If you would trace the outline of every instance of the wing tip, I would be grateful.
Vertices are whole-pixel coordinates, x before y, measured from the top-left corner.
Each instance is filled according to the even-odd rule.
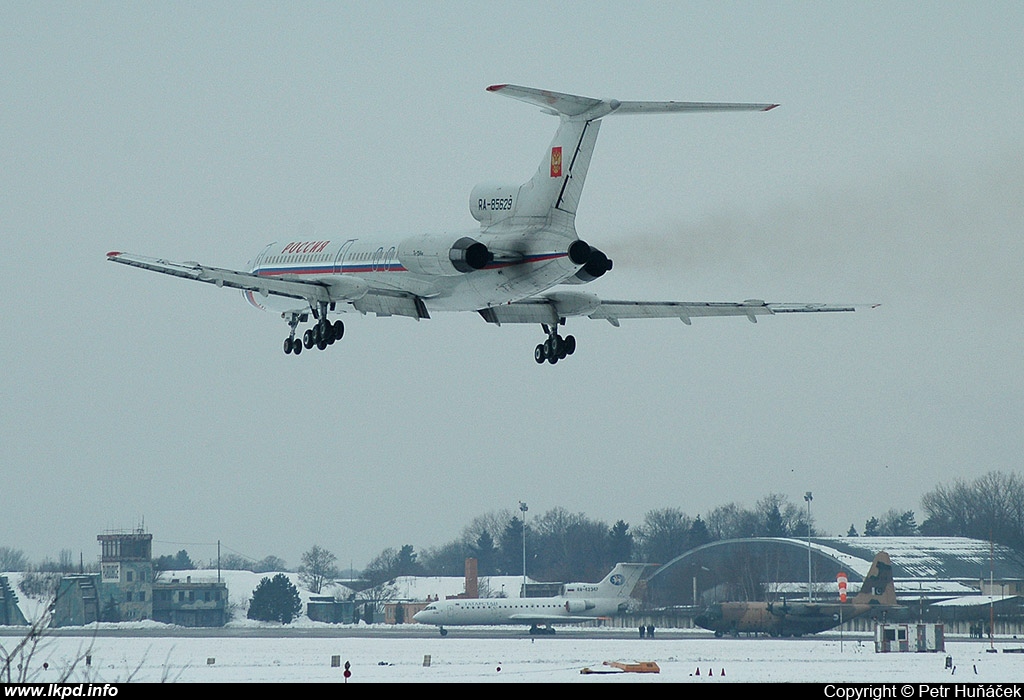
[[[764,112],[770,111],[780,106],[779,104],[770,104],[763,109]]]
[[[487,87],[486,90],[490,92],[496,92],[506,88],[509,84],[494,84]]]
[[[118,257],[123,254],[122,253],[121,251],[110,251],[105,255],[109,259]]]

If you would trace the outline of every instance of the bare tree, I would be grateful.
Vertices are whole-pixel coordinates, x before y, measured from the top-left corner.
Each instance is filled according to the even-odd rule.
[[[339,576],[335,563],[337,558],[334,554],[318,545],[314,546],[302,555],[302,564],[299,569],[300,579],[310,591],[317,594],[321,593],[323,587]]]
[[[23,551],[5,546],[0,548],[0,572],[20,572],[27,571],[29,567],[29,563],[27,558]]]
[[[1024,479],[1016,473],[991,472],[971,482],[959,480],[950,486],[941,485],[922,496],[922,505],[927,515],[920,527],[922,534],[961,536],[994,541],[1024,553]]]

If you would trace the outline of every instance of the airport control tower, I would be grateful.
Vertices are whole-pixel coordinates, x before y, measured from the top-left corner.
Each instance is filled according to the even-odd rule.
[[[131,620],[151,619],[153,610],[152,586],[153,582],[152,535],[139,529],[125,532],[111,532],[97,536],[101,549],[100,568],[101,572],[100,607],[102,619]]]

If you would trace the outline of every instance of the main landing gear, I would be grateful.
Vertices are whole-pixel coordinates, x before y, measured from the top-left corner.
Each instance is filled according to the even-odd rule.
[[[322,308],[318,316],[318,321],[310,328],[305,331],[301,339],[295,337],[298,323],[308,320],[308,314],[292,313],[289,317],[290,334],[284,341],[284,353],[299,355],[303,349],[311,349],[315,347],[322,351],[344,336],[344,325],[341,320],[337,320],[332,323],[326,318],[326,308]]]
[[[576,348],[576,341],[573,335],[569,335],[564,338],[557,333],[557,326],[551,327],[546,324],[541,325],[548,337],[546,341],[536,346],[534,356],[537,363],[542,364],[546,361],[552,365],[574,353]]]

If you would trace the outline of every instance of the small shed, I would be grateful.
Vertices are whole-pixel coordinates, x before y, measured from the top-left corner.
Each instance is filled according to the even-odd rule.
[[[900,652],[937,652],[944,651],[944,626],[940,623],[879,623],[875,629],[875,653]]]

